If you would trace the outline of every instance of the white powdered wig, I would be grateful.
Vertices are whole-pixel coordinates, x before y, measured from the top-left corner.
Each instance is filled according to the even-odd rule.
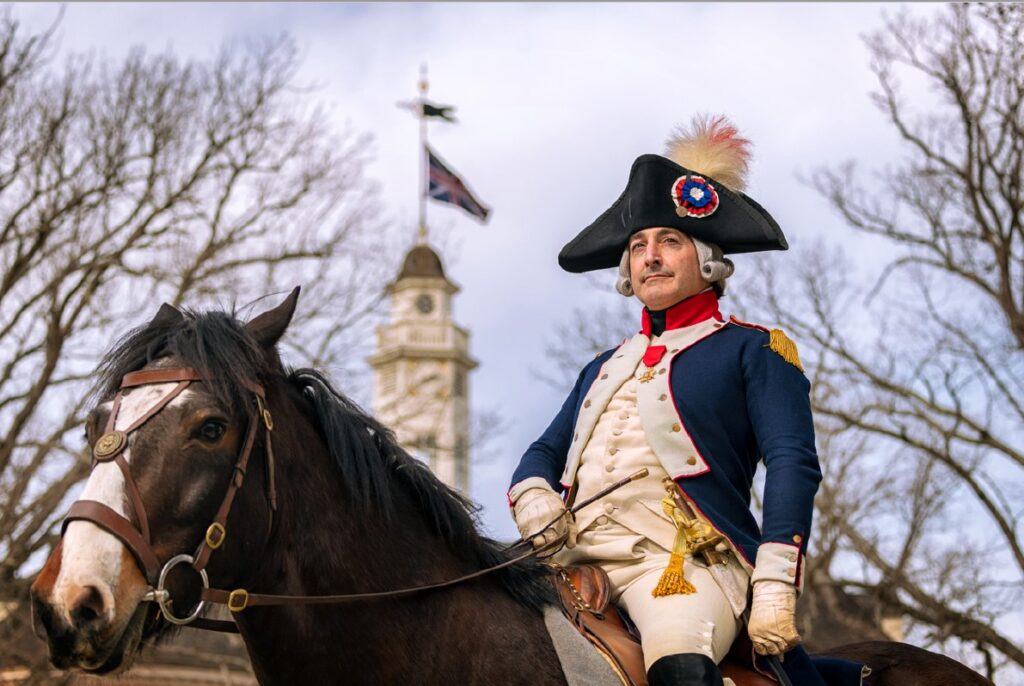
[[[751,142],[739,136],[737,128],[723,115],[713,116],[705,115],[694,116],[689,128],[678,126],[667,141],[665,156],[680,165],[700,174],[708,176],[734,191],[743,191],[746,187],[746,180],[751,154]]]

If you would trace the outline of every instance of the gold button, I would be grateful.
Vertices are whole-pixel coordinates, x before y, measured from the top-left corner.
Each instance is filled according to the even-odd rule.
[[[618,451],[619,450],[615,447],[611,447],[609,450],[609,452],[611,455],[615,455]]]
[[[612,432],[614,436],[619,436],[624,432],[621,430],[615,430]]]
[[[584,408],[588,408],[591,406],[591,402],[588,398],[583,404]]]
[[[687,464],[691,465],[695,465],[697,462],[696,458],[694,456],[690,456],[687,460]]]
[[[788,560],[791,562],[796,562],[797,558],[797,553],[793,553],[788,556]]]
[[[603,373],[600,378],[603,380],[608,378],[608,374],[607,373]]]
[[[604,511],[609,514],[610,514],[615,510],[614,506],[610,503],[605,503],[604,506]]]
[[[681,430],[681,425],[678,423],[674,423],[671,428],[672,433],[673,432],[680,432]]]
[[[659,396],[659,400],[661,401],[665,401],[667,398],[667,394],[662,394]]]
[[[660,375],[665,374],[667,369],[663,368],[658,371],[659,376]]]
[[[610,464],[606,465],[606,471],[609,472],[613,472],[615,468],[614,466],[615,465]]]
[[[793,577],[797,576],[796,575],[796,570],[791,568],[787,570],[787,572],[788,576]]]
[[[792,540],[796,543],[798,543],[798,544],[802,542],[802,538],[799,534],[792,536]]]
[[[573,440],[576,441],[578,438],[578,434],[577,432],[574,436]]]
[[[624,419],[623,420],[627,419],[629,415],[628,414],[627,412],[624,412],[620,414],[620,419]]]
[[[607,517],[602,515],[598,517],[596,521],[598,525],[605,526],[609,521]]]
[[[679,349],[677,348],[675,348],[670,351],[671,353],[675,353],[679,351]]]

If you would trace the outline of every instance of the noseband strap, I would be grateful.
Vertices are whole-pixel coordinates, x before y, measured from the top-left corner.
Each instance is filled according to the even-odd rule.
[[[93,522],[119,539],[133,555],[148,580],[158,578],[161,565],[149,542],[129,520],[103,503],[90,500],[77,500],[69,509],[62,526],[62,536],[69,523],[74,520],[84,520]]]

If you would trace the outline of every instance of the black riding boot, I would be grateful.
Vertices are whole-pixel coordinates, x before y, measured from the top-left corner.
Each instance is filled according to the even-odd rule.
[[[657,660],[650,668],[647,673],[649,686],[723,686],[723,679],[715,662],[703,654],[695,653],[685,653],[665,656]]]

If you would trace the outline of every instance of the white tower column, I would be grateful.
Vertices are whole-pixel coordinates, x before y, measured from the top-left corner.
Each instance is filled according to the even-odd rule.
[[[440,257],[427,245],[419,244],[407,254],[397,278],[385,289],[391,300],[389,322],[377,328],[376,352],[368,360],[375,374],[374,412],[378,419],[393,430],[402,446],[425,461],[440,479],[465,494],[469,494],[469,429],[468,374],[479,365],[468,353],[469,333],[453,322],[451,300],[459,288],[445,276]]]

